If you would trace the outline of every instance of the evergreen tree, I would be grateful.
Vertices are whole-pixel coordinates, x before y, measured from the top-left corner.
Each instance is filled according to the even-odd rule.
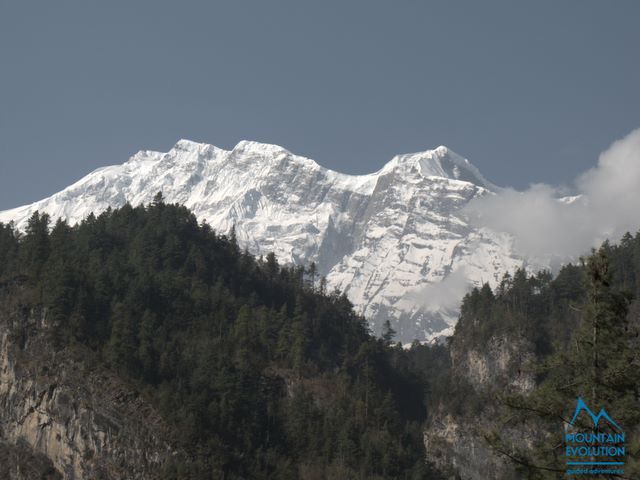
[[[25,231],[25,235],[22,244],[21,253],[24,259],[24,264],[26,268],[26,273],[35,277],[39,277],[43,267],[49,255],[49,223],[50,219],[47,214],[41,214],[36,210],[29,219]]]
[[[152,201],[151,206],[152,207],[156,208],[160,207],[164,205],[164,199],[163,195],[161,191],[160,191],[158,192],[157,192]]]
[[[383,325],[381,337],[386,346],[390,346],[396,334],[396,332],[392,327],[389,319],[386,319]]]
[[[313,292],[315,290],[315,286],[317,273],[317,267],[315,263],[316,262],[311,262],[307,270],[307,271],[309,287]]]
[[[4,277],[15,275],[17,267],[19,242],[18,234],[14,228],[13,223],[6,224],[0,223],[0,283],[2,282]]]

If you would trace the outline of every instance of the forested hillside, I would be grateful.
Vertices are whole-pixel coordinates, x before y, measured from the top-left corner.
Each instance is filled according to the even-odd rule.
[[[52,350],[81,349],[88,362],[98,362],[133,384],[166,420],[188,457],[165,462],[158,474],[163,478],[248,478],[317,479],[430,478],[425,462],[421,427],[426,412],[422,380],[409,367],[409,355],[391,344],[392,330],[382,339],[374,339],[368,332],[364,318],[357,316],[344,295],[328,291],[312,266],[307,269],[280,266],[273,255],[258,259],[239,249],[232,231],[227,237],[202,224],[183,206],[165,204],[159,194],[151,205],[133,208],[129,205],[88,218],[73,228],[61,221],[51,226],[47,215],[33,214],[23,235],[9,225],[0,225],[0,287],[3,291],[1,316],[15,316],[15,312],[42,309]],[[21,323],[14,320],[12,333],[19,337]]]
[[[603,408],[624,427],[627,437],[624,478],[636,478],[640,473],[640,301],[640,235],[626,234],[616,246],[607,242],[576,265],[566,265],[554,276],[546,272],[529,275],[522,269],[506,276],[494,292],[486,285],[471,292],[462,301],[461,315],[447,352],[451,366],[447,374],[440,373],[440,380],[427,372],[438,387],[434,389],[433,404],[427,429],[433,431],[433,436],[426,442],[434,448],[427,455],[446,471],[458,457],[458,467],[467,471],[463,478],[481,478],[491,471],[500,478],[564,478],[566,466],[563,434],[579,396],[599,410]],[[446,438],[441,424],[459,427],[456,439]],[[416,346],[412,355],[425,350],[433,353],[433,349]],[[465,445],[476,445],[474,453],[464,449]]]
[[[466,294],[454,336],[443,344],[414,345],[408,351],[393,343],[394,333],[388,322],[381,338],[374,338],[345,296],[328,290],[312,264],[306,268],[281,266],[274,255],[257,259],[239,249],[233,232],[218,234],[183,207],[164,203],[159,194],[150,206],[128,206],[90,217],[73,227],[60,221],[50,226],[47,215],[33,214],[24,233],[0,223],[0,330],[0,355],[22,368],[23,384],[35,386],[30,394],[65,409],[69,400],[55,391],[64,378],[82,378],[74,370],[87,372],[86,382],[74,391],[90,390],[89,405],[102,395],[99,382],[106,381],[104,395],[126,405],[112,408],[108,402],[87,426],[117,437],[120,425],[129,425],[120,435],[142,435],[133,444],[146,463],[139,478],[412,479],[463,478],[535,479],[564,477],[562,446],[563,422],[579,396],[608,411],[627,431],[626,479],[638,474],[640,419],[640,358],[639,353],[640,235],[626,235],[617,246],[606,243],[578,264],[564,266],[557,274],[514,271],[493,291],[487,284]],[[129,459],[118,452],[116,440],[107,438],[114,457],[102,465],[99,460],[106,453],[84,441],[75,468],[89,467],[106,479],[124,478]],[[48,446],[36,434],[34,459],[44,452],[59,467]],[[159,438],[171,448],[164,455],[161,444],[153,444],[153,455],[145,451],[145,438]],[[49,416],[34,427],[38,432],[54,423]],[[130,419],[137,414],[150,433]],[[118,421],[117,412],[125,412],[129,420]],[[29,459],[24,442],[16,447]],[[0,401],[12,387],[0,388]],[[25,355],[9,355],[7,346]]]

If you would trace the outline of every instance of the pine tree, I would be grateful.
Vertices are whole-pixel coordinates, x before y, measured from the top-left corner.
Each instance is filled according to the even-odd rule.
[[[50,218],[48,214],[41,214],[36,210],[29,219],[27,225],[21,251],[27,266],[27,274],[32,275],[36,277],[40,276],[43,267],[49,255],[49,224]]]
[[[320,280],[319,289],[318,288],[318,293],[322,295],[326,295],[327,293],[327,281],[325,276],[322,276]]]
[[[152,207],[160,207],[164,205],[164,199],[162,191],[158,191],[155,195],[151,204]]]
[[[317,272],[317,267],[315,263],[316,262],[311,262],[306,272],[308,276],[308,279],[309,287],[311,291],[315,291],[315,287]]]
[[[236,346],[235,359],[237,364],[240,369],[246,369],[249,365],[252,358],[252,351],[251,351],[253,336],[252,328],[253,318],[251,310],[247,305],[243,305],[240,309],[236,318],[233,328],[233,334]]]
[[[119,303],[113,307],[112,326],[111,333],[107,349],[108,357],[112,366],[121,371],[130,374],[134,373],[136,361],[136,353],[138,348],[137,341],[137,333],[138,329],[136,320],[126,305]]]
[[[235,256],[239,255],[240,251],[239,243],[238,243],[235,223],[234,223],[231,228],[229,236],[229,243],[231,251],[231,253]]]
[[[309,344],[310,335],[308,325],[308,320],[302,305],[302,299],[299,295],[296,299],[296,304],[291,322],[291,331],[290,360],[295,371],[300,375],[302,374],[307,356],[307,351]]]
[[[0,222],[0,281],[2,281],[3,276],[7,275],[7,276],[15,273],[19,245],[18,234],[15,230],[12,222],[8,224],[4,224]]]
[[[392,327],[389,319],[386,319],[383,325],[381,338],[386,346],[390,346],[396,334],[396,332]]]
[[[157,357],[154,345],[154,340],[156,335],[157,323],[156,315],[147,309],[144,313],[140,322],[138,335],[139,341],[139,345],[137,351],[137,357],[141,367],[143,375],[148,379],[152,379],[154,367],[157,361]]]
[[[279,270],[279,267],[276,256],[273,252],[268,252],[266,259],[266,265],[265,263],[267,278],[272,281],[276,278]]]

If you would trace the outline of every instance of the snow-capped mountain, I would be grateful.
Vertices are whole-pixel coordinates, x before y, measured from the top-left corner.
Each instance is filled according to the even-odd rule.
[[[242,141],[230,152],[211,145],[181,140],[168,152],[140,151],[123,164],[98,169],[62,191],[36,203],[0,213],[0,222],[14,221],[21,229],[34,211],[47,212],[53,219],[64,218],[71,223],[79,222],[91,212],[99,213],[107,208],[131,204],[149,203],[160,190],[167,202],[184,204],[219,232],[228,232],[235,224],[238,241],[256,255],[274,251],[281,262],[304,263],[316,262],[320,274],[326,275],[328,286],[344,291],[359,311],[367,317],[376,333],[386,318],[394,319],[399,341],[422,340],[449,333],[457,318],[457,309],[462,295],[470,285],[488,281],[495,285],[504,273],[523,264],[513,252],[510,239],[507,235],[472,226],[465,220],[462,209],[471,199],[489,194],[496,189],[465,159],[443,146],[424,152],[396,156],[379,171],[368,175],[352,176],[325,169],[310,159],[297,156],[278,146]]]

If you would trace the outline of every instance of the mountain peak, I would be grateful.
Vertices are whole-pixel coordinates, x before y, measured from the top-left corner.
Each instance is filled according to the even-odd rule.
[[[173,150],[191,151],[199,149],[202,146],[208,144],[200,143],[187,139],[179,139],[176,143],[172,149]]]
[[[446,155],[450,152],[455,154],[454,152],[450,150],[447,146],[443,145],[441,145],[432,150],[435,154],[442,156]]]
[[[247,152],[256,153],[262,155],[280,155],[278,154],[292,155],[290,151],[278,145],[247,140],[242,140],[231,150],[234,152],[241,152],[245,153]]]
[[[384,167],[382,171],[395,171],[396,173],[405,174],[411,171],[418,171],[422,177],[440,177],[469,182],[494,191],[498,188],[484,177],[477,168],[466,159],[444,145],[440,145],[434,149],[411,153],[397,155]]]

